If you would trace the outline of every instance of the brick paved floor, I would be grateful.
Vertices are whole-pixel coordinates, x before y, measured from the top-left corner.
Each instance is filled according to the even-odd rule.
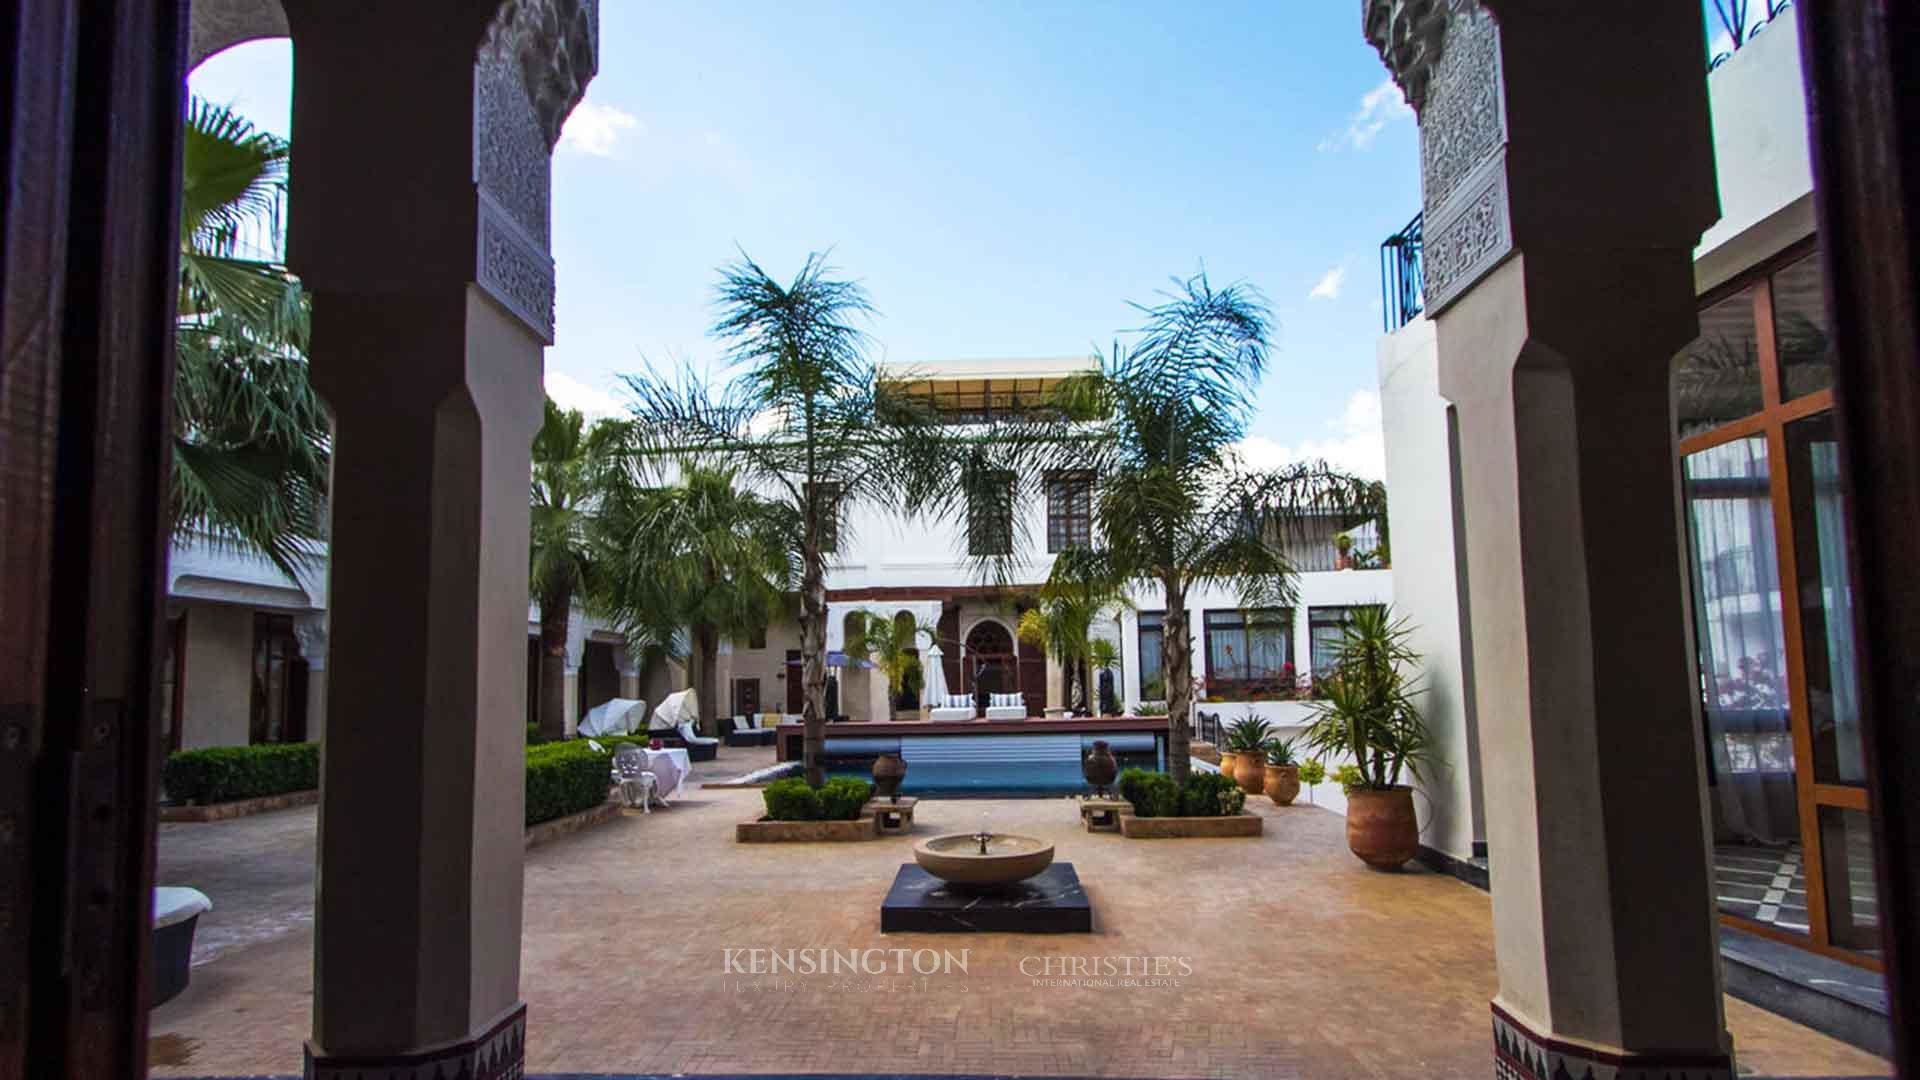
[[[759,808],[758,791],[696,789],[667,812],[633,813],[528,852],[522,990],[530,1011],[531,1072],[740,1073],[811,1072],[1310,1077],[1489,1076],[1488,1000],[1495,988],[1487,895],[1442,875],[1370,873],[1345,850],[1341,818],[1308,806],[1279,809],[1258,800],[1268,831],[1262,840],[1137,841],[1080,832],[1075,808],[1065,800],[922,801],[916,835],[976,829],[984,812],[995,829],[1045,836],[1077,867],[1097,909],[1095,935],[879,935],[877,907],[900,862],[912,860],[904,838],[840,845],[735,845],[730,826]],[[160,854],[161,879],[203,887],[217,906],[202,922],[191,988],[153,1013],[155,1075],[298,1074],[310,1013],[312,809],[213,824],[164,826]],[[756,979],[724,972],[723,949],[968,949],[966,975]],[[1887,1063],[1730,998],[1726,1003],[1743,1073],[1777,1076],[1883,1076]],[[1174,987],[1041,986],[1019,972],[1023,957],[1184,956],[1192,971]],[[709,777],[757,763],[766,751],[727,750]]]

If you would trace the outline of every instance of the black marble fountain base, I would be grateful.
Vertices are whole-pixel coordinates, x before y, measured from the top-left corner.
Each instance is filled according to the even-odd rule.
[[[1089,933],[1093,930],[1091,904],[1072,863],[1056,862],[1042,873],[1018,883],[989,890],[964,891],[934,877],[916,864],[902,865],[881,907],[881,932],[913,932]]]

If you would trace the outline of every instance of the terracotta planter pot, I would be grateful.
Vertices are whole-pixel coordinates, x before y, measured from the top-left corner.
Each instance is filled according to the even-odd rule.
[[[1382,870],[1397,870],[1418,853],[1418,829],[1411,788],[1400,787],[1387,790],[1370,790],[1356,791],[1348,795],[1347,834],[1350,850],[1370,867]]]
[[[1238,756],[1237,752],[1223,749],[1219,753],[1219,760],[1218,764],[1222,775],[1237,781],[1236,768]]]
[[[1237,755],[1233,776],[1241,791],[1249,795],[1258,795],[1264,792],[1265,778],[1264,755],[1244,752]]]
[[[1285,806],[1291,804],[1296,798],[1301,787],[1298,766],[1279,766],[1267,765],[1264,771],[1264,792],[1278,805]]]

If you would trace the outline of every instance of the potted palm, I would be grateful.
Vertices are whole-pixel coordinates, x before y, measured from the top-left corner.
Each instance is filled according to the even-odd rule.
[[[1276,805],[1285,806],[1290,805],[1298,795],[1301,784],[1299,764],[1295,755],[1294,740],[1273,739],[1267,744],[1265,757],[1264,792]]]
[[[1233,768],[1229,773],[1223,752],[1222,773],[1232,777],[1241,790],[1248,794],[1261,794],[1264,789],[1266,757],[1266,745],[1270,736],[1271,724],[1255,713],[1229,724],[1226,734],[1226,750],[1233,755]]]
[[[1347,832],[1350,849],[1370,867],[1395,870],[1418,853],[1418,829],[1410,787],[1402,783],[1403,776],[1418,779],[1432,752],[1428,732],[1413,700],[1420,691],[1405,674],[1420,659],[1407,643],[1412,629],[1383,606],[1358,608],[1346,627],[1330,675],[1319,684],[1322,697],[1313,703],[1314,719],[1306,734],[1307,745],[1324,756],[1352,762],[1337,772],[1348,799]]]

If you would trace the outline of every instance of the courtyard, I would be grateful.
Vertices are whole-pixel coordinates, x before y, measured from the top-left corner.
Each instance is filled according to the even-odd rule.
[[[1487,1001],[1497,992],[1488,895],[1445,875],[1368,872],[1346,849],[1343,818],[1302,801],[1284,809],[1254,798],[1248,807],[1269,820],[1260,840],[1142,841],[1080,831],[1074,807],[1063,799],[923,801],[914,836],[989,828],[1043,837],[1077,867],[1096,908],[1093,935],[880,935],[877,909],[898,864],[912,860],[905,838],[850,844],[735,844],[731,826],[759,812],[758,790],[691,787],[666,810],[632,812],[527,851],[521,985],[529,1013],[529,1073],[934,1073],[1117,1076],[1486,1076]],[[203,888],[216,906],[201,922],[190,989],[151,1014],[155,1076],[298,1075],[312,1016],[314,809],[304,808],[218,823],[161,826],[158,880]],[[1725,1002],[1742,1075],[1888,1076],[1888,1063],[1737,1000]],[[752,950],[967,950],[964,974],[756,976],[750,973]],[[1172,957],[1185,961],[1164,978],[1070,978],[1077,958]],[[731,749],[696,772],[693,785],[767,763],[771,751]]]

